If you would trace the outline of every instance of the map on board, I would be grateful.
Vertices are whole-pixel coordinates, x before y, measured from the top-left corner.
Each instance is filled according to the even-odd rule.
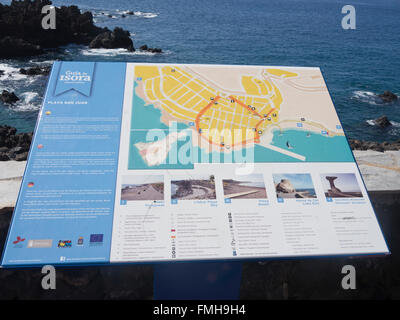
[[[203,162],[199,155],[237,153],[245,150],[254,153],[254,162],[296,162],[353,161],[352,155],[322,75],[319,68],[264,67],[260,66],[183,65],[136,65],[134,72],[135,80],[133,104],[132,103],[130,169],[161,168],[169,168],[166,164],[170,149],[186,137],[190,140],[194,162]],[[156,141],[146,138],[147,131],[155,129],[164,130],[165,137]],[[175,130],[171,131],[171,124],[175,126]]]

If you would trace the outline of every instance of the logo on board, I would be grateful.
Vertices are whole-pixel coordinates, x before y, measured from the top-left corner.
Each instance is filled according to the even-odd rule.
[[[59,68],[55,90],[53,95],[57,96],[71,91],[71,90],[79,93],[86,96],[91,96],[92,83],[94,74],[95,66],[95,62],[61,62]]]
[[[72,244],[71,240],[59,240],[58,244],[58,248],[71,248],[72,246]]]
[[[23,243],[25,240],[26,239],[19,236],[17,236],[16,240],[13,241],[14,247],[15,248],[22,248],[23,244]]]
[[[66,71],[65,74],[60,75],[59,79],[60,81],[64,81],[64,83],[78,83],[89,82],[91,81],[91,77],[88,73],[84,72],[76,71]]]
[[[103,244],[103,240],[104,236],[103,234],[91,234],[90,237],[90,245],[93,246],[98,246]]]

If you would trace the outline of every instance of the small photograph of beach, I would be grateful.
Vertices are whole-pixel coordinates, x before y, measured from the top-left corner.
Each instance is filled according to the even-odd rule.
[[[273,174],[273,179],[274,181],[277,198],[316,198],[315,189],[313,185],[311,175],[309,174]]]
[[[214,175],[197,175],[180,180],[175,180],[171,181],[171,198],[179,200],[199,200],[203,199],[216,200],[215,181]]]
[[[157,200],[164,200],[164,177],[161,175],[136,175],[132,176],[126,176],[122,178],[121,193],[121,200],[131,201],[150,200],[154,201]]]
[[[356,178],[355,174],[351,173],[331,173],[329,174],[321,174],[321,178],[324,190],[325,196],[328,198],[362,198],[363,196]]]
[[[249,175],[237,176],[233,179],[223,179],[223,185],[224,195],[225,199],[267,199],[267,195],[264,182],[263,175],[261,174],[253,174]]]

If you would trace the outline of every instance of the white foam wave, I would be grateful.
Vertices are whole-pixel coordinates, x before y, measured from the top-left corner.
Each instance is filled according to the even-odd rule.
[[[7,64],[1,63],[0,64],[0,70],[4,71],[3,72],[0,76],[0,80],[17,80],[26,79],[27,77],[28,76],[19,73],[19,68],[16,68]]]
[[[378,96],[374,93],[369,91],[364,91],[358,90],[360,91],[354,91],[353,94],[352,98],[355,99],[359,100],[363,102],[375,105],[379,104],[380,100],[379,102]]]
[[[393,127],[395,127],[399,128],[400,127],[400,123],[395,121],[390,121]]]
[[[91,56],[101,56],[114,57],[120,55],[127,55],[131,56],[138,55],[149,56],[153,56],[157,54],[158,53],[149,52],[147,51],[137,50],[133,52],[129,51],[126,49],[121,48],[115,49],[106,49],[100,48],[102,49],[82,49],[81,52],[82,55]],[[166,54],[168,54],[171,52],[167,51],[162,53]]]
[[[40,109],[40,102],[36,98],[39,96],[38,93],[29,91],[30,92],[25,92],[21,94],[20,95],[20,99],[18,102],[11,106],[11,108],[15,111],[19,111],[23,112],[30,111],[35,111]]]
[[[33,99],[36,99],[34,98],[38,97],[38,93],[36,92],[24,92],[21,96],[24,102],[27,103],[31,103]]]
[[[15,111],[25,112],[32,111],[36,111],[40,109],[40,105],[36,104],[28,104],[22,103],[18,103],[11,107]]]
[[[160,14],[156,13],[148,12],[135,11],[134,14],[136,16],[146,18],[154,18],[158,16]]]
[[[98,17],[103,17],[114,18],[112,19],[118,18],[123,15],[126,17],[132,16],[149,19],[154,18],[156,18],[159,14],[160,13],[138,11],[122,10],[119,9],[113,10],[91,9],[93,16]]]
[[[400,128],[400,123],[395,121],[389,121],[393,127],[398,128]],[[371,125],[372,126],[377,126],[377,123],[376,125],[375,120],[369,119],[371,120],[366,120],[367,124]]]
[[[47,60],[39,61],[35,59],[32,59],[28,61],[31,63],[35,63],[37,65],[47,65],[51,66],[54,62],[54,60]]]
[[[90,56],[108,56],[127,55],[131,55],[135,53],[136,52],[131,52],[126,49],[121,48],[115,49],[106,49],[100,48],[102,49],[85,49],[81,50],[81,54],[83,55]]]

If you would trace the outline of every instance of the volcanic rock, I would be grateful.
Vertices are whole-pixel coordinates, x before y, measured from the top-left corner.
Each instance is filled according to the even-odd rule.
[[[80,9],[75,5],[55,7],[56,13],[56,29],[50,29],[46,30],[42,28],[41,22],[44,15],[40,12],[45,5],[50,5],[53,3],[48,0],[23,0],[21,1],[11,1],[11,5],[6,5],[0,4],[0,58],[10,58],[41,54],[45,48],[54,48],[67,45],[73,43],[87,45],[97,36],[105,32],[112,32],[107,28],[101,28],[94,25],[92,12],[87,12],[81,13]]]
[[[296,191],[289,179],[283,179],[280,181],[281,182],[277,184],[276,189],[277,192],[290,193],[292,193]]]
[[[154,53],[162,53],[162,49],[158,48],[150,48],[146,45],[144,45],[139,48],[140,50],[149,52]]]
[[[18,71],[22,74],[27,75],[48,75],[51,69],[51,67],[49,66],[43,67],[35,66],[37,67],[26,68],[28,69],[22,68]]]
[[[400,150],[400,140],[389,142],[386,141],[381,143],[377,142],[370,141],[366,141],[350,139],[349,141],[351,149],[354,150],[372,150],[381,152],[388,151],[393,151]]]
[[[15,38],[8,36],[0,39],[0,58],[20,57],[36,55],[43,53],[42,48],[38,45],[33,44],[26,41],[20,38]],[[1,26],[1,20],[0,23]]]
[[[398,98],[398,96],[393,93],[389,91],[386,91],[382,94],[377,95],[386,103],[390,103],[396,101]]]
[[[10,92],[4,89],[0,95],[0,101],[1,101],[6,104],[12,104],[20,100],[15,94],[14,92]]]
[[[121,28],[117,27],[112,31],[107,31],[102,33],[97,36],[90,42],[89,47],[92,48],[104,48],[109,49],[120,48],[124,48],[130,51],[135,51],[132,40],[131,40],[129,31],[126,31]]]
[[[388,119],[385,115],[384,115],[380,117],[374,120],[373,120],[375,124],[382,128],[384,128],[388,127],[392,125]]]
[[[27,159],[28,153],[32,139],[33,133],[17,133],[17,129],[9,126],[0,126],[0,161],[4,161],[13,160],[22,161]]]

